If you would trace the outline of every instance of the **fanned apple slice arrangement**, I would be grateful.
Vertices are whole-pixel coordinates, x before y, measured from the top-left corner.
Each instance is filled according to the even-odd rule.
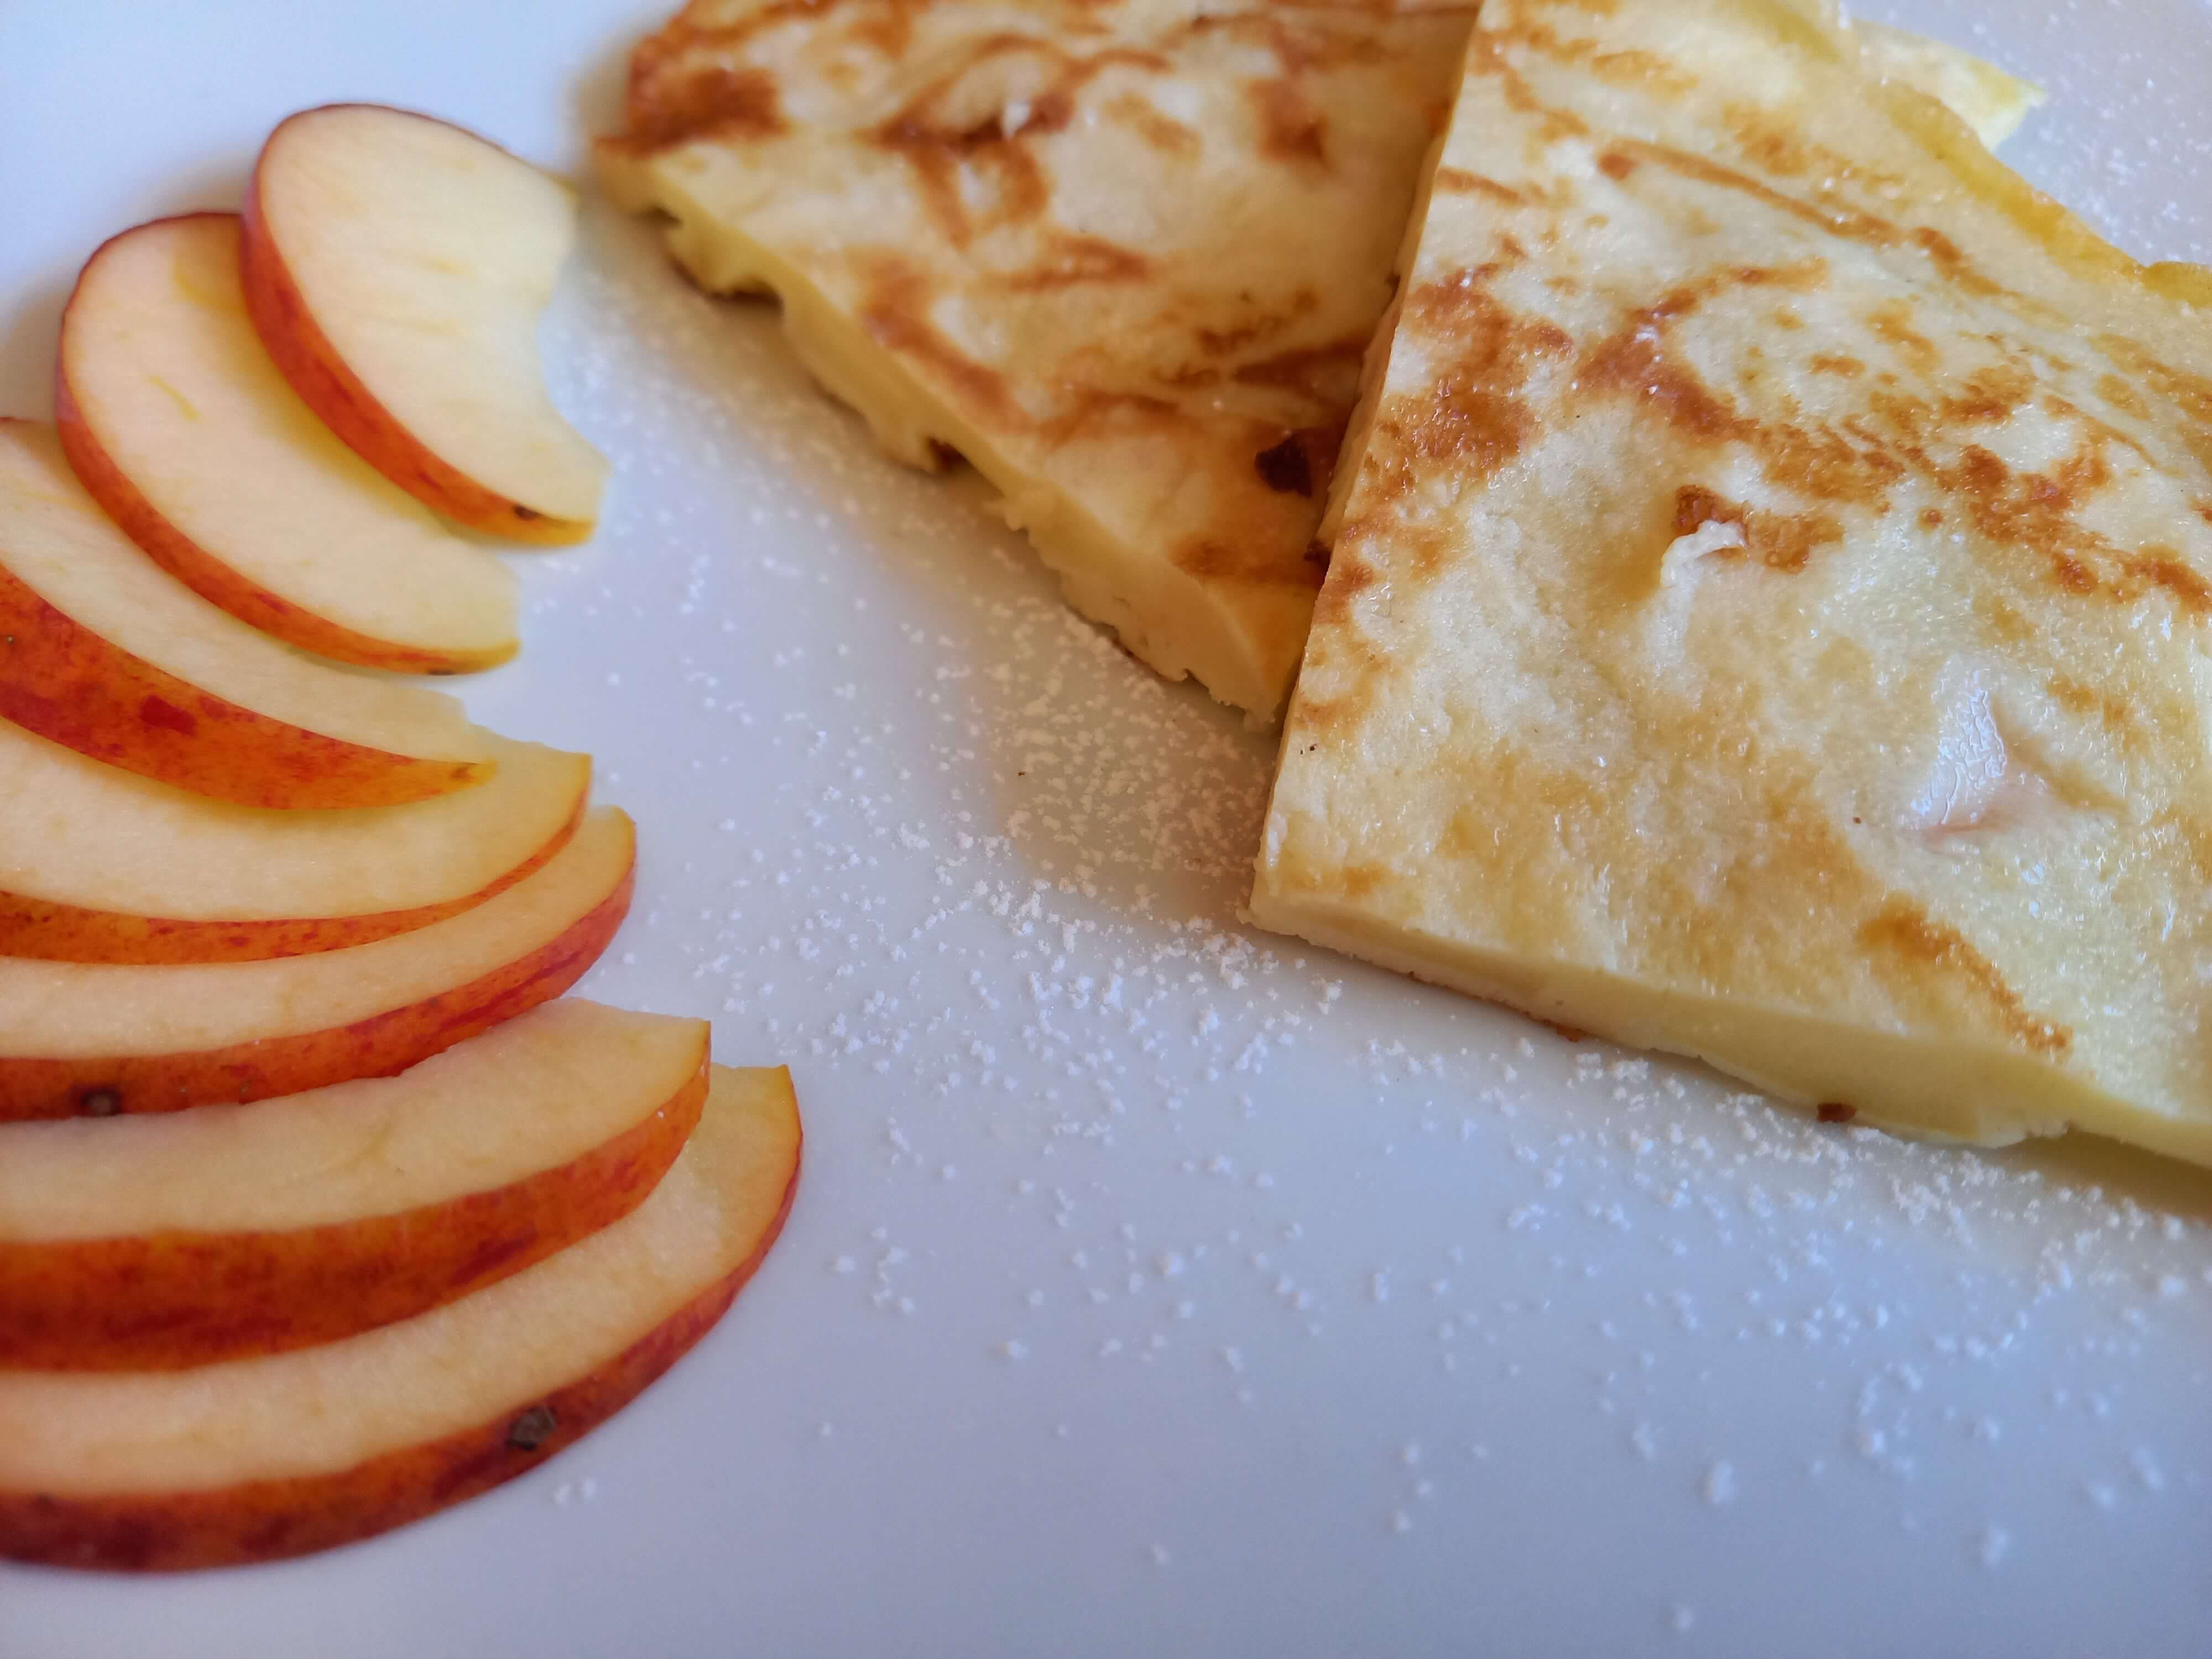
[[[168,1571],[274,1559],[355,1540],[450,1505],[537,1465],[627,1403],[712,1327],[776,1238],[796,1185],[802,1132],[787,1071],[712,1066],[708,1024],[560,1000],[606,949],[630,906],[636,833],[618,809],[589,807],[591,760],[477,729],[451,698],[388,675],[480,671],[516,652],[516,582],[501,562],[450,526],[546,544],[590,535],[606,466],[555,410],[538,358],[534,329],[574,232],[568,188],[483,139],[426,116],[338,105],[289,117],[264,144],[242,215],[196,214],[126,230],[93,254],[64,315],[53,426],[0,417],[0,1556],[75,1566]]]

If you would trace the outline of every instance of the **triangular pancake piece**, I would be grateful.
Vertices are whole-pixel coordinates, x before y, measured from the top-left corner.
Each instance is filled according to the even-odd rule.
[[[1220,700],[1272,719],[1293,677],[1321,572],[1308,550],[1427,151],[1442,127],[1472,14],[1249,6],[1211,14],[1172,0],[707,1],[641,46],[634,61],[627,135],[600,145],[601,174],[619,202],[672,214],[671,248],[687,271],[710,291],[775,290],[793,339],[817,380],[862,411],[893,455],[927,466],[957,448],[994,484],[1083,613],[1114,627],[1129,650],[1170,678],[1193,673]]]
[[[1317,514],[1424,168],[1456,79],[1472,6],[1304,7],[1247,0],[697,0],[634,55],[625,135],[600,144],[601,173],[619,202],[672,216],[670,246],[683,268],[710,291],[775,291],[793,341],[818,380],[863,412],[894,456],[927,467],[959,451],[992,481],[1082,613],[1114,627],[1133,653],[1172,678],[1192,673],[1222,700],[1269,719],[1280,705],[1303,646],[1321,567],[1310,555]],[[1881,70],[1978,101],[1970,118],[2009,131],[2033,90],[1955,50],[1901,35]]]
[[[1831,12],[1810,0],[1490,0],[1484,9],[1384,369],[1344,486],[1334,557],[1287,724],[1251,909],[1262,923],[1590,1031],[1705,1058],[1779,1095],[1889,1125],[1992,1142],[2075,1125],[2212,1164],[2212,272],[2136,264],[2016,179],[1931,100],[1868,77]]]

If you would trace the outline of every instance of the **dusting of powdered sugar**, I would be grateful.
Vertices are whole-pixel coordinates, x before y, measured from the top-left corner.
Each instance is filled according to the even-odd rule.
[[[767,308],[705,301],[669,276],[641,230],[592,215],[587,264],[555,319],[563,398],[618,463],[608,532],[593,549],[538,562],[532,628],[575,659],[564,689],[495,679],[477,695],[490,724],[598,752],[603,796],[633,806],[644,845],[639,903],[623,950],[585,988],[614,1000],[714,1017],[718,1058],[791,1063],[808,1114],[808,1180],[780,1265],[846,1336],[786,1337],[793,1438],[838,1468],[864,1468],[880,1387],[835,1358],[858,1345],[934,1400],[988,1391],[990,1444],[1044,1481],[1097,1482],[1132,1453],[1132,1420],[1182,1445],[1198,1473],[1166,1498],[1082,1512],[1120,1560],[1195,1577],[1237,1571],[1210,1504],[1267,1510],[1293,1482],[1298,1521],[1418,1587],[1477,1546],[1507,1562],[1570,1514],[1636,1558],[1619,1591],[1643,1620],[1704,1636],[1729,1600],[1717,1559],[1793,1571],[1803,1516],[1852,1534],[1896,1575],[1933,1556],[2018,1590],[2063,1516],[2077,1551],[2195,1548],[2208,1467],[2184,1381],[2203,1387],[2212,1247],[2203,1206],[2122,1160],[2109,1176],[2060,1156],[1947,1150],[1809,1121],[1689,1067],[1557,1035],[1239,923],[1273,761],[1272,743],[1192,686],[1164,684],[1075,616],[972,477],[927,478],[893,466],[793,369]],[[1326,1419],[1310,1467],[1272,1480],[1255,1449]]]

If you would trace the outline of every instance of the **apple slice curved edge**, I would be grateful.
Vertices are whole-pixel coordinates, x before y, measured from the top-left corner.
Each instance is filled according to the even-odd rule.
[[[141,225],[108,240],[85,264],[64,312],[55,380],[56,425],[67,459],[92,497],[150,558],[204,599],[283,642],[337,660],[400,672],[444,674],[482,671],[515,654],[517,582],[498,559],[449,532],[423,507],[362,461],[308,410],[268,358],[246,313],[239,270],[237,215],[199,212]]]
[[[574,199],[569,187],[477,136],[428,116],[374,105],[332,105],[300,112],[276,125],[259,154],[244,201],[241,273],[248,312],[269,355],[300,397],[357,454],[428,507],[467,526],[515,540],[547,544],[573,544],[592,533],[607,465],[558,413],[546,392],[534,331],[574,235]]]
[[[488,747],[496,769],[483,786],[402,805],[329,811],[270,810],[215,801],[99,763],[0,720],[0,956],[92,963],[176,963],[264,960],[361,945],[438,922],[485,901],[543,866],[564,846],[584,812],[591,779],[591,757],[495,738]]]
[[[0,1125],[0,1369],[110,1371],[175,1369],[305,1347],[410,1317],[520,1271],[634,1209],[656,1185],[695,1128],[709,1085],[707,1023],[631,1013],[571,999],[548,1004],[392,1078],[357,1081],[252,1104],[103,1122],[79,1121]]]
[[[430,927],[351,948],[271,961],[171,966],[83,964],[0,958],[0,1121],[175,1110],[212,1103],[245,1103],[340,1082],[395,1073],[568,991],[605,950],[627,912],[635,882],[635,826],[619,810],[597,809],[545,866],[483,903]]]
[[[266,807],[334,808],[398,804],[472,786],[489,775],[484,740],[452,698],[424,689],[319,662],[276,642],[194,593],[155,564],[106,517],[71,471],[51,427],[0,417],[0,716],[95,759],[216,799]]]
[[[476,1495],[539,1465],[628,1403],[713,1327],[767,1254],[787,1215],[801,1164],[802,1129],[786,1071],[717,1068],[698,1130],[655,1192],[631,1214],[520,1273],[417,1317],[322,1346],[184,1372],[92,1376],[0,1370],[0,1421],[39,1425],[38,1433],[0,1437],[0,1556],[74,1567],[161,1571],[294,1557],[374,1534]]]

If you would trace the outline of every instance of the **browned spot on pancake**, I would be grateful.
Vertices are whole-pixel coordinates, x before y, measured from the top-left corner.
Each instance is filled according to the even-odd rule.
[[[1822,353],[1814,355],[1808,362],[1812,372],[1829,374],[1843,378],[1856,378],[1864,373],[1865,366],[1858,358],[1841,354]]]
[[[1987,298],[2003,292],[2002,288],[1978,271],[1949,239],[1933,227],[1918,227],[1911,233],[1911,240],[1923,251],[1948,280],[1971,293]]]
[[[1715,444],[1743,433],[1747,425],[1729,404],[1707,386],[1694,370],[1677,361],[1665,349],[1658,307],[1632,315],[1629,325],[1601,343],[1583,359],[1579,378],[1587,387],[1637,397],[1678,431],[1697,441]]]
[[[664,81],[652,76],[641,88],[634,65],[629,130],[618,143],[635,151],[647,152],[704,137],[743,141],[773,137],[787,130],[775,78],[765,70],[717,65]]]
[[[1106,103],[1103,112],[1107,117],[1134,130],[1152,147],[1164,154],[1183,159],[1197,155],[1202,144],[1198,131],[1162,112],[1152,101],[1135,93],[1118,95]]]
[[[1326,119],[1295,81],[1287,77],[1247,82],[1245,90],[1260,120],[1261,152],[1274,161],[1289,163],[1327,165]]]
[[[1997,423],[2009,418],[2033,393],[2034,381],[2025,371],[2001,365],[1981,368],[1967,376],[1959,392],[1944,396],[1936,405],[1942,418],[1954,424]],[[2063,418],[2075,412],[2069,410],[2051,411]]]
[[[1363,336],[1343,338],[1314,346],[1290,349],[1240,365],[1234,370],[1233,378],[1241,384],[1274,386],[1297,392],[1313,402],[1332,408],[1348,408],[1357,396],[1358,374],[1368,342]]]
[[[2128,550],[2078,519],[2079,509],[2112,479],[2103,438],[2094,433],[2084,446],[2047,472],[2014,473],[2000,458],[1978,445],[1966,445],[1954,465],[1936,473],[1979,533],[1994,542],[2039,554],[2045,560],[2051,579],[2062,591],[2084,597],[2100,594],[2128,603],[2155,589],[2194,617],[2212,617],[2212,585],[2174,548],[2158,543]]]
[[[2106,402],[2124,412],[2140,419],[2150,419],[2150,409],[2135,386],[2122,376],[2107,372],[2099,379],[2096,388],[2098,395]]]
[[[1663,167],[1680,176],[1718,188],[1735,191],[1833,236],[1876,248],[1918,247],[1944,279],[1968,292],[1985,297],[2004,293],[2001,286],[1983,275],[1948,238],[1931,228],[1919,227],[1908,231],[1886,219],[1840,204],[1798,198],[1760,179],[1701,155],[1645,141],[1625,138],[1616,140],[1607,151]]]
[[[1287,307],[1280,311],[1256,312],[1242,320],[1225,327],[1198,326],[1194,334],[1204,356],[1218,357],[1232,355],[1259,341],[1281,332],[1319,307],[1319,294],[1310,287],[1301,286],[1294,294]],[[1240,305],[1251,306],[1255,301],[1249,292],[1241,292],[1236,296]]]
[[[1235,574],[1242,562],[1234,549],[1227,544],[1210,538],[1201,538],[1177,545],[1170,554],[1171,562],[1188,574],[1200,579],[1217,579]]]
[[[1368,897],[1389,884],[1390,878],[1389,872],[1382,866],[1369,862],[1346,862],[1340,879],[1342,895],[1347,901],[1357,902]]]
[[[2133,710],[2124,700],[2070,676],[2054,674],[2048,683],[2048,690],[2054,701],[2074,714],[2094,718],[2114,732],[2125,732],[2134,724]]]
[[[1966,990],[1995,1011],[2002,1024],[2021,1043],[2039,1055],[2055,1056],[2069,1053],[2074,1039],[2069,1029],[2032,1014],[1993,963],[1954,927],[1933,919],[1915,902],[1901,897],[1893,899],[1859,929],[1859,941],[1870,947],[1893,951],[1912,966]]]
[[[1039,292],[1081,284],[1112,283],[1141,281],[1150,273],[1150,264],[1142,254],[1100,238],[1054,232],[1047,254],[1028,269],[1003,277],[1004,286],[1015,292]]]
[[[2095,343],[2151,391],[2176,406],[2189,418],[2179,435],[2201,465],[2212,471],[2212,377],[2173,367],[2129,337],[2106,332]]]
[[[932,292],[926,278],[901,262],[888,258],[879,261],[871,276],[867,297],[860,311],[860,324],[872,338],[927,367],[952,387],[972,409],[987,413],[994,422],[1002,426],[1027,423],[1027,418],[999,373],[966,356],[937,330],[927,314]]]
[[[1942,508],[1932,506],[1923,509],[1919,516],[1919,522],[1923,527],[1931,529],[1941,526],[1945,520],[1945,515]]]
[[[1915,372],[1924,376],[1933,374],[1941,364],[1941,354],[1932,340],[1912,327],[1913,309],[1910,302],[1901,299],[1888,301],[1873,307],[1866,315],[1866,321],[1875,336],[1896,349]]]
[[[1258,453],[1255,459],[1255,471],[1270,489],[1310,498],[1314,489],[1314,480],[1310,457],[1296,433]]]
[[[1060,445],[1105,426],[1133,427],[1158,430],[1190,427],[1193,419],[1172,401],[1152,394],[1118,388],[1063,385],[1055,401],[1060,405],[1059,411],[1047,419],[1026,418],[1027,428],[1048,442]]]
[[[1522,205],[1528,199],[1522,191],[1494,179],[1469,170],[1447,166],[1438,166],[1434,175],[1435,188],[1448,193],[1480,194],[1508,205]]]
[[[1617,181],[1624,180],[1632,175],[1636,169],[1637,164],[1632,158],[1615,149],[1608,149],[1599,157],[1597,164],[1600,171],[1607,177]]]
[[[1658,53],[1634,48],[1600,51],[1596,42],[1585,39],[1565,39],[1546,23],[1524,23],[1516,27],[1503,27],[1489,31],[1490,37],[1501,43],[1522,46],[1536,54],[1585,69],[1595,77],[1614,85],[1648,88],[1672,96],[1686,95],[1698,88],[1695,77]]]
[[[1846,1103],[1824,1102],[1816,1106],[1817,1121],[1824,1124],[1841,1124],[1850,1122],[1856,1116],[1857,1108]]]
[[[2124,562],[2124,569],[2132,577],[2167,592],[2183,608],[2201,617],[2212,613],[2212,586],[2184,562],[2178,550],[2160,544],[2149,544]]]
[[[1743,549],[1717,549],[1709,557],[1744,556],[1755,559],[1770,569],[1786,574],[1802,571],[1817,549],[1842,542],[1843,527],[1832,516],[1824,513],[1786,514],[1748,508],[1702,486],[1684,486],[1676,490],[1674,530],[1676,537],[1692,534],[1707,523],[1733,524],[1745,535]]]
[[[1420,393],[1400,393],[1389,398],[1377,418],[1377,429],[1387,440],[1375,479],[1380,500],[1393,500],[1411,486],[1413,459],[1449,462],[1457,478],[1479,483],[1513,458],[1536,431],[1535,416],[1517,394],[1542,358],[1565,356],[1572,350],[1572,338],[1547,318],[1517,315],[1495,300],[1480,272],[1468,272],[1450,280],[1418,284],[1407,295],[1407,313],[1425,331],[1450,343],[1451,358],[1433,385]]]
[[[1354,602],[1360,594],[1382,580],[1379,570],[1345,546],[1341,536],[1330,560],[1328,576],[1316,606],[1316,623],[1341,623],[1348,619]]]
[[[1903,182],[1893,173],[1871,166],[1813,140],[1771,118],[1768,112],[1753,104],[1731,103],[1722,113],[1744,155],[1767,172],[1788,179],[1817,173],[1822,191],[1831,191],[1839,183],[1855,184],[1880,193],[1893,191]]]
[[[1510,106],[1517,112],[1536,117],[1540,139],[1553,143],[1565,138],[1588,137],[1589,125],[1572,112],[1548,106],[1537,96],[1521,71],[1507,58],[1502,37],[1493,32],[1478,27],[1472,39],[1466,65],[1468,74],[1497,77]]]
[[[1272,489],[1310,498],[1330,477],[1344,436],[1345,422],[1340,422],[1297,428],[1255,456],[1255,466],[1263,482]]]
[[[2212,501],[2196,502],[2196,509],[2209,525],[2212,525]]]
[[[915,168],[932,222],[955,246],[965,246],[980,230],[1032,220],[1044,211],[1050,185],[1033,141],[1066,129],[1074,118],[1077,95],[1093,79],[1117,67],[1158,74],[1170,67],[1159,53],[1133,46],[1112,46],[1080,55],[1059,42],[1004,32],[974,41],[964,56],[872,131],[875,143],[902,157]]]

